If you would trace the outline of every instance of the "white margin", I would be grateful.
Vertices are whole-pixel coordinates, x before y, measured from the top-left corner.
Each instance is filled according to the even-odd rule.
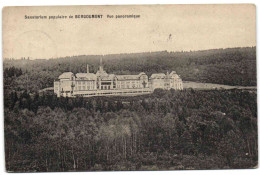
[[[256,11],[257,15],[256,20],[258,30],[258,24],[259,18],[258,14],[258,9],[260,2],[256,0],[194,0],[177,0],[173,1],[169,0],[125,0],[111,0],[107,1],[103,0],[97,0],[93,1],[87,0],[55,0],[57,1],[49,0],[0,0],[1,9],[5,6],[30,6],[67,5],[113,5],[148,4],[232,4],[237,3],[256,4]],[[81,174],[96,175],[104,174],[109,175],[115,174],[122,175],[138,174],[145,175],[156,175],[158,174],[163,175],[167,175],[171,174],[180,175],[192,174],[197,175],[209,175],[207,174],[215,175],[219,174],[226,175],[235,175],[254,174],[252,175],[260,174],[260,169],[238,170],[192,170],[170,171],[121,171],[113,172],[77,172],[73,173],[71,172],[61,174],[68,174],[77,175]],[[4,151],[4,129],[3,106],[3,65],[1,62],[0,69],[0,97],[1,95],[0,104],[0,151],[0,174],[8,174],[5,172]],[[260,63],[258,57],[258,45],[257,48],[257,82],[259,82],[260,73],[259,68]],[[0,38],[1,42],[1,50],[0,55],[2,59],[2,27],[0,28],[1,34]],[[260,97],[259,96],[259,91],[257,91],[257,102],[259,103]],[[41,175],[48,174],[58,174],[56,173],[40,173]],[[2,11],[0,15],[1,25],[2,23]],[[259,136],[258,138],[258,148],[259,146]],[[259,135],[259,126],[258,128],[258,137]],[[258,113],[259,111],[259,104],[258,105]],[[21,174],[19,173],[11,173],[14,174]],[[29,173],[21,173],[24,174],[29,174]],[[258,121],[258,127],[259,125],[259,119]],[[257,36],[257,42],[258,40],[258,35]],[[35,173],[30,173],[31,175]]]

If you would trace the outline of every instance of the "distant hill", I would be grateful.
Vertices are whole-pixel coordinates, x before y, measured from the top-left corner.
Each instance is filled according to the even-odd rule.
[[[149,76],[153,73],[170,71],[175,70],[181,77],[184,81],[191,81],[231,85],[252,86],[256,85],[256,47],[247,47],[243,48],[236,48],[218,49],[184,52],[166,52],[168,51],[123,54],[99,55],[83,55],[59,58],[47,60],[4,60],[4,68],[15,66],[27,74],[29,81],[43,88],[49,87],[53,85],[53,80],[57,78],[62,72],[70,71],[75,73],[80,72],[86,72],[86,64],[90,64],[90,72],[96,72],[98,68],[100,58],[103,58],[104,68],[108,73],[121,74],[137,74],[141,72],[146,72]],[[21,76],[17,78],[20,79],[25,78],[25,76]],[[23,79],[18,81],[23,84]],[[34,89],[38,89],[35,85]]]

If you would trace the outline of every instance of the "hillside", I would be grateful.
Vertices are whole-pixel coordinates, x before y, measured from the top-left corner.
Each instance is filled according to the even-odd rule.
[[[234,48],[192,52],[163,52],[113,55],[102,56],[105,63],[105,70],[109,73],[126,74],[144,72],[148,74],[173,70],[180,74],[184,81],[184,86],[189,87],[181,91],[156,89],[153,93],[140,96],[73,98],[59,98],[46,90],[39,93],[32,93],[53,85],[53,81],[64,71],[81,72],[86,72],[86,63],[89,63],[92,72],[97,70],[100,56],[78,56],[48,60],[4,60],[4,122],[6,170],[19,172],[38,171],[44,172],[69,171],[142,170],[218,169],[254,168],[258,165],[257,129],[257,98],[255,89],[256,81],[256,48]]]
[[[181,77],[185,81],[192,81],[206,83],[212,83],[229,85],[248,86],[256,86],[256,47],[248,47],[246,48],[237,48],[217,49],[200,51],[180,52],[166,52],[168,51],[145,53],[116,54],[100,56],[102,55],[85,55],[75,56],[45,60],[4,60],[4,68],[11,67],[21,68],[22,71],[27,73],[17,78],[17,86],[22,89],[26,86],[29,90],[33,91],[48,87],[53,86],[53,82],[62,72],[71,71],[75,73],[80,72],[86,72],[86,64],[90,64],[90,72],[96,72],[98,68],[100,58],[103,57],[104,68],[108,73],[121,74],[137,74],[140,72],[146,72],[149,76],[153,73],[170,71],[175,70]]]
[[[256,167],[258,163],[257,130],[257,114],[256,93],[238,90],[218,90],[202,91],[192,90],[176,91],[172,90],[168,91],[157,89],[153,94],[133,97],[108,97],[72,98],[59,98],[55,96],[46,94],[42,96],[36,95],[32,97],[25,93],[19,96],[14,93],[10,96],[10,100],[5,100],[4,114],[5,118],[5,147],[7,171],[73,171],[136,170],[222,169],[251,168]]]

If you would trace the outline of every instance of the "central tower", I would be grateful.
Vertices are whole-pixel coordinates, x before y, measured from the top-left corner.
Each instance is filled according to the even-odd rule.
[[[100,64],[99,68],[100,72],[103,72],[103,67],[102,58],[102,56],[100,60]]]

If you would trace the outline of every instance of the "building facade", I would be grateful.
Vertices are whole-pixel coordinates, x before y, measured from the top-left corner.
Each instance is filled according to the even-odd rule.
[[[153,90],[158,88],[165,89],[169,90],[170,89],[182,90],[183,89],[183,85],[182,80],[179,76],[180,75],[177,75],[175,71],[172,71],[169,75],[168,71],[167,74],[162,73],[154,74],[151,75],[150,80],[151,87]]]
[[[126,96],[152,93],[156,89],[158,88],[170,90],[169,89],[183,90],[182,79],[177,75],[175,71],[165,74],[164,73],[152,74],[150,78],[143,72],[136,75],[119,75],[109,74],[103,69],[102,60],[101,58],[99,69],[96,73],[89,73],[89,68],[87,64],[87,73],[78,73],[74,75],[72,72],[65,72],[59,76],[58,81],[54,81],[54,93],[59,97],[75,97],[80,96],[84,97],[97,96],[127,95]]]

